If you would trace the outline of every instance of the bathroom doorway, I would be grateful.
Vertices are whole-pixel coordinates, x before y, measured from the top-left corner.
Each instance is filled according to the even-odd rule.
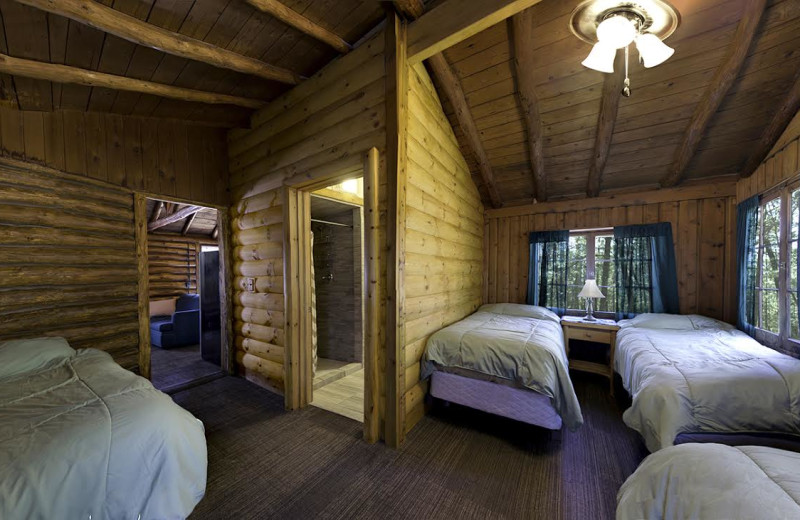
[[[312,405],[363,422],[364,412],[363,325],[363,180],[359,176],[313,192],[310,197],[310,226],[312,245],[312,360],[313,366]]]

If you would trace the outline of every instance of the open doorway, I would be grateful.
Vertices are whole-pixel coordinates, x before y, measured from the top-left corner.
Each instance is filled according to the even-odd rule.
[[[312,405],[363,422],[364,418],[364,358],[363,215],[363,180],[359,176],[310,193],[310,223],[312,281],[311,293],[312,311]]]
[[[213,208],[147,198],[147,231],[148,315],[150,338],[150,378],[156,388],[169,393],[222,376],[221,313],[221,285],[220,256],[218,211]]]

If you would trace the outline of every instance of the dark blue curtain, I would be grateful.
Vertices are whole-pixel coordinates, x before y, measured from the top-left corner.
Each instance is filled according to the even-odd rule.
[[[737,208],[737,294],[738,298],[737,317],[737,327],[751,336],[755,335],[756,301],[756,287],[758,267],[757,262],[758,221],[759,197],[753,196],[739,204]]]
[[[620,226],[614,228],[616,281],[616,309],[617,319],[626,319],[641,313],[652,312],[678,314],[679,310],[677,276],[671,223],[658,223],[642,225]]]
[[[566,311],[567,289],[567,276],[569,248],[569,231],[530,232],[530,253],[529,276],[527,303],[531,305],[537,305],[549,308],[562,317]]]

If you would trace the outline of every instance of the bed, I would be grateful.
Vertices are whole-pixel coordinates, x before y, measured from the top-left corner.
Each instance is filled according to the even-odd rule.
[[[800,361],[764,346],[730,325],[703,316],[687,315],[642,314],[631,320],[621,321],[617,338],[615,368],[632,399],[631,407],[622,414],[626,424],[641,433],[650,452],[685,442],[721,442],[725,444],[742,444],[742,441],[778,439],[782,442],[800,439]]]
[[[203,424],[144,379],[120,367],[107,353],[93,349],[74,350],[61,337],[0,343],[0,518],[47,519],[51,518],[178,519],[187,517],[204,495],[206,482],[207,456]]]
[[[570,379],[563,335],[558,316],[545,308],[518,304],[490,304],[483,306],[475,313],[433,334],[428,340],[421,364],[421,379],[431,378],[430,394],[440,399],[553,430],[560,430],[564,424],[573,431],[582,424],[581,410]]]
[[[800,454],[762,446],[742,446],[734,447],[718,444],[686,444],[663,449],[647,458],[622,486],[617,496],[617,520],[712,518],[733,520],[761,518],[778,519],[800,518],[800,480],[797,476],[797,470],[800,466]]]

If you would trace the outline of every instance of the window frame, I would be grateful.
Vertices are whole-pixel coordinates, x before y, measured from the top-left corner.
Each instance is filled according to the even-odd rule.
[[[788,265],[791,261],[792,193],[800,188],[800,181],[796,181],[779,186],[765,193],[759,201],[759,213],[758,234],[759,238],[757,263],[758,267],[756,290],[757,302],[755,332],[755,339],[773,348],[782,349],[786,347],[793,349],[800,348],[800,340],[791,338],[791,292],[792,266]],[[776,291],[771,288],[763,289],[763,266],[764,236],[763,207],[776,199],[780,200],[780,216],[778,240],[779,257],[778,262],[778,321],[779,329],[777,333],[762,328],[762,294],[765,290]],[[800,241],[798,241],[798,254],[800,254]]]
[[[569,230],[570,237],[577,236],[586,236],[586,279],[596,279],[596,257],[595,250],[597,238],[603,236],[611,236],[613,239],[613,227],[608,227],[604,228]],[[602,311],[594,310],[593,316],[600,318],[614,319],[616,314],[612,311]],[[582,316],[586,314],[586,307],[582,309],[566,309],[565,314],[571,316]],[[568,284],[568,289],[573,286]]]

